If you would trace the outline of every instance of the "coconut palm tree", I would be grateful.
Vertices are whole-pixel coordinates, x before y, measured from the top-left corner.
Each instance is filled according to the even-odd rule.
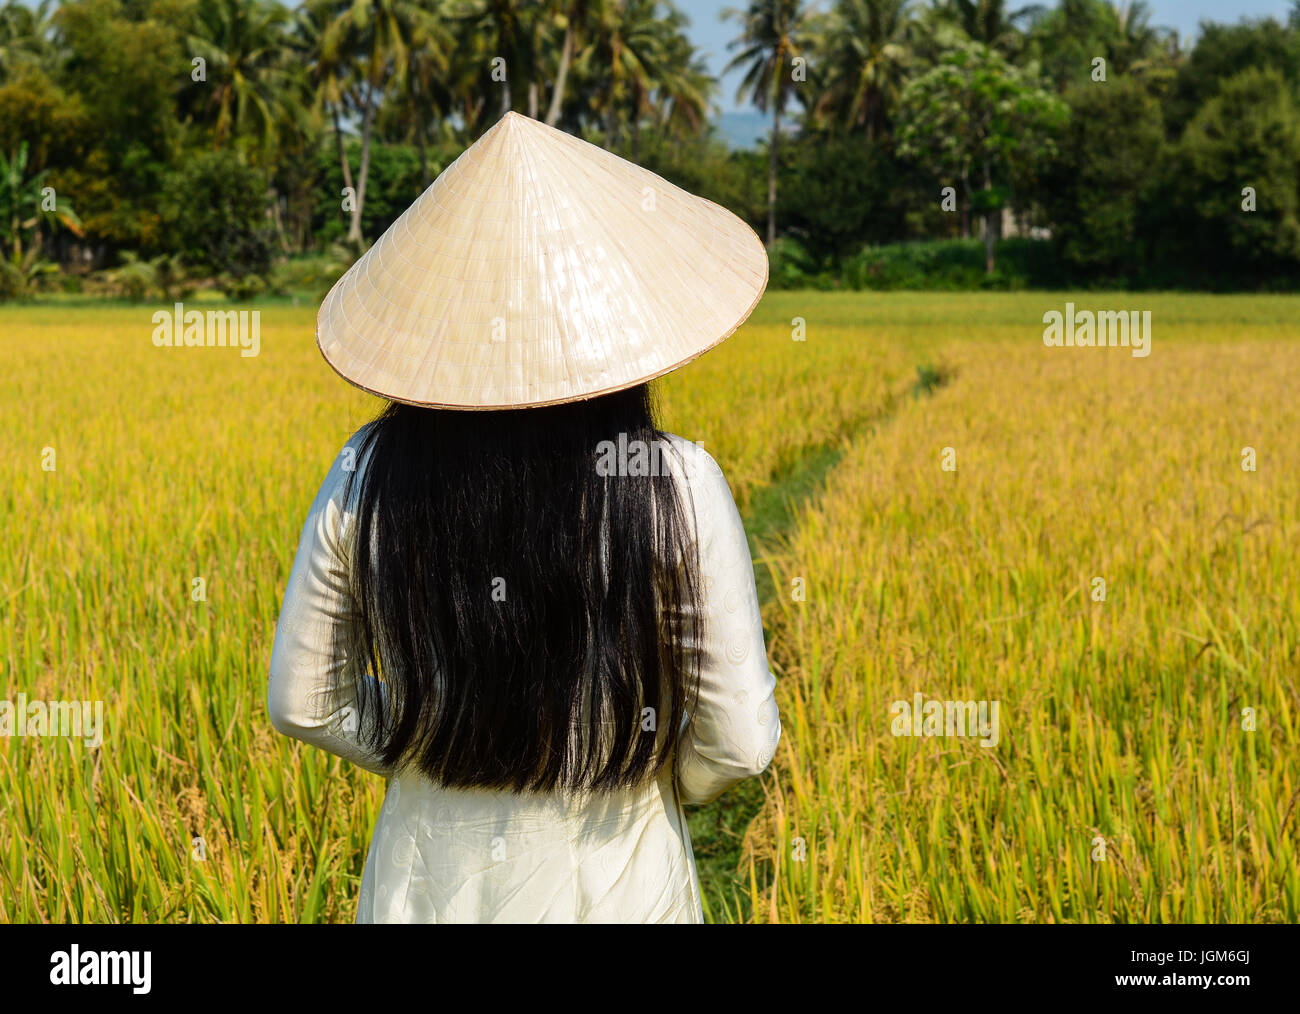
[[[582,44],[582,32],[589,13],[589,0],[555,0],[550,14],[557,26],[563,26],[563,40],[545,119],[547,125],[554,126],[558,123],[562,110],[574,53]]]
[[[671,136],[691,136],[699,134],[705,127],[712,97],[717,86],[717,80],[709,71],[703,56],[697,52],[685,33],[686,19],[674,10],[667,23],[671,30],[665,37],[663,63],[656,96],[657,118],[660,126]]]
[[[562,122],[575,131],[586,122],[600,126],[607,148],[620,145],[626,132],[633,158],[638,157],[640,129],[645,122],[653,122],[672,133],[696,133],[704,126],[714,81],[686,35],[687,17],[670,0],[558,0],[551,19],[551,41],[563,36],[546,115],[551,126]]]
[[[906,76],[910,56],[907,41],[910,0],[839,0],[829,14],[820,16],[810,29],[809,49],[818,56],[820,95],[813,109],[815,119],[832,130],[841,125],[854,129],[865,128],[868,139],[873,140],[886,129],[889,109],[896,101]]]
[[[1172,83],[1179,56],[1177,33],[1170,29],[1150,25],[1151,10],[1145,2],[1108,2],[1104,0],[1062,0],[1061,4],[1040,20],[1035,27],[1036,42],[1047,58],[1059,86],[1069,82],[1094,56],[1104,56],[1111,72],[1145,79],[1157,94],[1162,86]]]
[[[25,64],[41,64],[51,52],[50,38],[52,7],[51,0],[42,0],[35,6],[28,6],[16,0],[8,0],[0,10],[0,82],[7,80],[18,66]]]
[[[488,118],[493,103],[481,100],[482,95],[500,95],[491,121],[510,110],[525,111],[536,118],[540,101],[537,77],[537,54],[542,45],[539,35],[549,29],[548,10],[539,3],[523,4],[513,0],[459,0],[449,6],[447,16],[454,26],[462,56],[459,93],[465,110],[474,109],[474,117],[466,122],[472,133],[478,133],[490,125]]]
[[[356,73],[351,54],[341,46],[338,33],[329,33],[335,0],[309,0],[296,12],[294,42],[294,49],[306,67],[306,77],[312,103],[332,125],[344,186],[355,194],[355,189],[341,121],[347,105],[347,92]]]
[[[618,145],[625,120],[630,130],[635,150],[641,121],[650,110],[652,96],[668,72],[670,40],[676,26],[661,19],[658,0],[592,0],[586,44],[575,60],[577,73],[590,85],[589,110],[602,125],[605,145],[609,149]]]
[[[432,182],[428,157],[429,129],[431,122],[448,114],[453,100],[448,84],[448,74],[456,41],[448,21],[438,15],[441,5],[438,0],[425,0],[431,16],[412,24],[409,57],[401,73],[395,77],[388,102],[395,119],[409,126],[409,132],[414,138],[420,162],[422,182],[425,187]]]
[[[1113,40],[1108,48],[1112,65],[1117,73],[1129,73],[1140,76],[1149,73],[1157,64],[1164,63],[1166,52],[1165,44],[1170,32],[1151,25],[1152,10],[1146,2],[1136,1],[1111,4],[1114,16]]]
[[[279,126],[290,113],[283,107],[290,98],[289,75],[284,56],[289,40],[290,12],[274,0],[198,0],[186,42],[190,51],[206,62],[207,88],[210,94],[204,110],[212,121],[214,147],[221,148],[234,138],[247,137],[254,147],[267,152],[276,145]]]
[[[803,36],[809,14],[801,0],[755,0],[745,11],[729,8],[723,12],[723,18],[741,22],[743,33],[728,46],[741,49],[723,72],[739,67],[746,69],[737,97],[738,101],[750,100],[760,112],[772,111],[772,131],[769,143],[769,167],[767,241],[770,247],[775,241],[778,147],[782,112],[793,94],[796,81],[794,61],[804,56]]]
[[[324,58],[351,73],[344,79],[346,108],[360,120],[360,161],[347,238],[350,243],[361,243],[361,223],[367,188],[375,116],[391,85],[405,80],[410,63],[413,41],[427,38],[435,32],[435,10],[424,0],[334,0],[321,41]]]
[[[948,0],[947,9],[969,37],[1007,55],[1013,55],[1020,50],[1023,40],[1016,26],[1021,21],[1044,12],[1043,4],[1031,4],[1009,12],[1005,0]]]

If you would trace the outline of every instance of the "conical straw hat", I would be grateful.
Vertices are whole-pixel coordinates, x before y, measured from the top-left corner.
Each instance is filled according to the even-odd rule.
[[[765,288],[768,272],[766,252],[752,229],[730,212],[596,146],[511,111],[448,167],[331,289],[319,311],[316,340],[327,362],[345,379],[376,395],[418,405],[468,409],[517,408],[562,403],[623,389],[671,371],[720,343],[746,320]]]

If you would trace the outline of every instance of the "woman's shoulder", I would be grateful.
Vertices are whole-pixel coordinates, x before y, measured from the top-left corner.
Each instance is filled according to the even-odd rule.
[[[376,424],[372,421],[364,424],[349,437],[337,451],[321,487],[320,496],[333,502],[335,506],[346,511],[353,506],[358,494],[358,482],[365,467],[371,449],[367,439]]]
[[[377,420],[371,420],[360,426],[348,439],[343,446],[345,449],[352,448],[355,452],[359,452],[369,435],[375,428],[377,424]]]
[[[732,503],[732,496],[729,484],[719,464],[707,450],[702,442],[693,441],[674,433],[664,432],[663,437],[669,449],[660,457],[667,463],[666,468],[677,480],[688,488],[694,500],[714,507],[721,503]]]
[[[701,442],[695,442],[672,433],[663,433],[669,452],[660,456],[667,460],[669,469],[676,479],[684,501],[695,518],[696,536],[702,549],[709,553],[714,545],[747,546],[742,520],[727,478],[717,462]]]
[[[667,453],[661,454],[661,459],[667,462],[667,467],[675,474],[690,481],[722,475],[720,466],[705,448],[703,442],[696,442],[674,433],[662,431],[662,438],[667,447]]]

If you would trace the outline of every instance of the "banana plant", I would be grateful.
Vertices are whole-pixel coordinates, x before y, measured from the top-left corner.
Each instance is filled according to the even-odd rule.
[[[34,245],[39,247],[41,223],[48,223],[53,227],[64,227],[79,237],[84,235],[81,222],[68,201],[46,185],[47,169],[27,176],[28,142],[22,141],[17,152],[7,157],[0,152],[0,220],[4,225],[10,259],[15,266],[22,262],[24,254],[24,234],[32,230],[35,236]]]

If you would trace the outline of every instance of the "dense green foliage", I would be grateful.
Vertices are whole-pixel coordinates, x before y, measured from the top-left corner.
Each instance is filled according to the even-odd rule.
[[[781,144],[729,151],[709,121],[719,89],[688,37],[686,13],[664,0],[307,0],[291,8],[270,0],[49,0],[38,6],[8,0],[0,10],[0,233],[6,265],[0,298],[81,285],[82,274],[134,278],[160,258],[198,283],[249,292],[250,280],[294,277],[273,263],[303,257],[342,269],[502,112],[512,108],[599,143],[735,211],[772,240],[773,285],[988,287],[1052,284],[1124,287],[1287,288],[1300,279],[1300,0],[1289,18],[1203,24],[1193,46],[1152,22],[1146,4],[1075,0],[1015,9],[1001,0],[757,0],[731,14],[741,97],[767,116]],[[969,272],[970,243],[947,245],[957,239],[985,242],[978,278]],[[1031,241],[1037,267],[998,263]]]
[[[247,275],[265,275],[271,268],[272,238],[266,222],[263,198],[267,183],[262,173],[226,152],[208,152],[194,158],[169,180],[165,199],[170,236],[190,263],[198,269],[238,278]]]

